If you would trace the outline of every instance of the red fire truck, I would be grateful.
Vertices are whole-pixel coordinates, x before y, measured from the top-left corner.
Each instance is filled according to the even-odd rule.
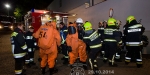
[[[43,10],[39,10],[33,9],[27,13],[24,17],[25,23],[25,30],[27,31],[30,26],[33,26],[34,28],[34,32],[37,31],[42,24],[42,22],[46,19],[53,20],[54,21],[55,20],[57,24],[57,27],[59,27],[58,23],[59,25],[60,22],[64,22],[67,26],[68,20],[68,16],[73,15],[71,14],[60,12],[51,11]]]

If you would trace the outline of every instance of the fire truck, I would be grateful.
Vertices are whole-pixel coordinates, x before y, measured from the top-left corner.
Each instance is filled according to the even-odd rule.
[[[24,16],[25,24],[25,31],[27,31],[30,26],[33,26],[34,28],[34,32],[35,32],[39,29],[42,24],[43,24],[44,20],[48,20],[47,19],[51,21],[56,21],[57,27],[59,27],[59,23],[62,22],[64,22],[67,26],[68,20],[68,16],[72,16],[74,14],[70,14],[62,12],[58,12],[52,11],[42,10],[32,9],[31,11],[27,12],[28,13]]]

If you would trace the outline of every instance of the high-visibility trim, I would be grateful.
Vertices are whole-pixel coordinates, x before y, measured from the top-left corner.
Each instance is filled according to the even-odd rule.
[[[126,42],[126,44],[141,44],[141,42]]]
[[[129,27],[130,28],[135,28],[142,27],[142,25],[141,24],[137,24]]]
[[[13,54],[14,58],[21,58],[25,56],[27,54],[25,53],[21,53],[19,54]]]
[[[105,51],[101,51],[103,55],[104,53],[105,55]]]
[[[90,62],[91,69],[93,69],[93,65],[91,59],[89,59],[89,64]]]
[[[102,59],[107,60],[108,58],[103,57],[105,58]]]
[[[140,29],[130,29],[128,30],[129,34],[131,32],[138,32],[142,30]]]
[[[132,59],[129,57],[125,57],[125,59],[130,60]]]
[[[64,56],[64,58],[69,58],[69,56]]]
[[[66,43],[65,42],[63,35],[62,37],[61,35],[62,39],[61,45],[62,44]]]
[[[130,62],[130,60],[125,60],[125,62]]]
[[[142,64],[142,62],[135,62],[138,64]]]
[[[27,49],[27,45],[26,44],[20,48],[24,49],[23,50]]]
[[[33,36],[27,36],[26,39],[33,39]]]
[[[100,30],[104,30],[104,28],[97,28]]]
[[[118,43],[121,44],[123,42],[121,41]]]
[[[135,60],[139,62],[140,61],[141,63],[142,59],[137,59]]]
[[[68,30],[64,30],[63,32],[68,32]]]
[[[15,45],[13,43],[12,46],[12,53],[14,54]]]
[[[94,62],[97,62],[97,60],[94,60]]]
[[[14,36],[15,37],[19,34],[17,32],[13,32],[11,35],[12,38]]]
[[[89,39],[89,37],[83,37],[83,39]]]
[[[104,41],[116,42],[118,42],[116,40],[112,39],[104,39]]]
[[[98,67],[95,63],[94,67]]]
[[[34,58],[30,58],[30,62],[33,62],[34,60]]]
[[[22,72],[22,70],[15,70],[15,74],[21,74]]]
[[[28,52],[32,52],[32,49],[30,48],[28,48]]]
[[[37,46],[37,44],[38,43],[34,42],[34,46]]]
[[[102,46],[102,44],[100,44],[96,45],[90,46],[90,48],[97,48]]]

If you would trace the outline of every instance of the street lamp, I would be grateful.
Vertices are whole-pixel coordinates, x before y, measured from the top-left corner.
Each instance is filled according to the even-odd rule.
[[[9,4],[5,4],[5,6],[8,10],[8,17],[9,15],[9,11],[10,5]]]

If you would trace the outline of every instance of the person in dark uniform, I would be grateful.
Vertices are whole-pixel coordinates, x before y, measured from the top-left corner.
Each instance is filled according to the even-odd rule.
[[[105,45],[105,50],[104,61],[105,63],[108,59],[109,61],[109,66],[116,67],[117,65],[114,60],[115,55],[117,48],[118,45],[121,40],[120,37],[120,31],[118,31],[116,24],[116,20],[113,18],[109,18],[107,22],[107,26],[108,25],[104,30],[104,42],[103,42]]]
[[[64,26],[66,25],[62,22],[61,21],[59,28],[60,26],[60,34],[62,41],[61,42],[62,54],[65,56],[63,57],[64,61],[63,64],[68,64],[69,63],[68,60],[69,57],[68,54],[66,42],[66,38],[68,33],[67,26]]]
[[[27,57],[25,61],[27,62],[24,62],[28,65],[35,65],[36,63],[34,61],[34,51],[37,45],[36,40],[32,35],[33,35],[34,28],[32,27],[30,27],[28,32],[25,33],[26,43],[28,47]]]
[[[90,22],[86,22],[84,25],[85,30],[85,34],[83,38],[84,42],[89,46],[91,51],[90,50],[89,57],[90,68],[96,73],[96,70],[98,70],[97,60],[96,59],[98,55],[99,51],[100,52],[102,44],[101,43],[100,34],[98,33],[99,32],[94,29],[92,29],[92,24]],[[96,75],[98,74],[93,74]]]
[[[138,23],[137,22],[134,16],[129,16],[127,19],[128,24],[127,25],[124,31],[124,35],[126,35],[125,41],[126,43],[127,53],[125,57],[125,63],[128,64],[129,64],[129,63],[133,56],[131,55],[135,55],[137,67],[139,68],[142,67],[142,56],[141,49],[142,41],[142,37],[141,37],[143,33],[143,25],[142,25]]]
[[[25,59],[26,52],[27,50],[27,46],[25,40],[25,38],[23,32],[23,26],[25,26],[21,23],[17,23],[16,27],[11,35],[11,39],[12,51],[15,61],[15,74],[18,75],[23,75],[24,71],[23,73],[23,70]]]

